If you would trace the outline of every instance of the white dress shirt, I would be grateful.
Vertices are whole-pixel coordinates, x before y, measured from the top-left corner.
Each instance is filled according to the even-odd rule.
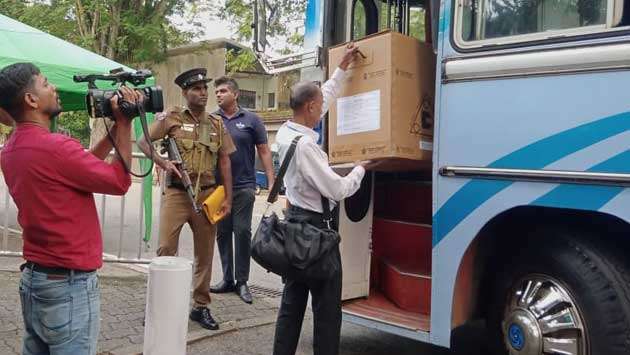
[[[365,169],[361,166],[357,166],[345,177],[340,176],[331,169],[328,163],[328,156],[317,144],[320,135],[310,128],[289,120],[282,125],[276,136],[276,142],[279,148],[280,161],[283,161],[294,137],[303,136],[298,143],[295,153],[283,180],[286,187],[286,196],[291,205],[319,213],[323,212],[321,201],[321,195],[331,200],[330,209],[334,207],[336,202],[352,195],[359,189],[361,181],[365,174]],[[322,116],[328,111],[329,106],[337,97],[340,91],[345,72],[338,68],[327,82],[322,85],[322,91],[324,100]]]

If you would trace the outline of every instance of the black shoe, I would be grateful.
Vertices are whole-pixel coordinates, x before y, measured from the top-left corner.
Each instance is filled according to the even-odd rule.
[[[212,286],[210,286],[210,292],[213,293],[228,293],[233,292],[236,290],[235,285],[233,281],[228,281],[222,280],[219,284]]]
[[[248,287],[246,283],[244,282],[238,282],[236,285],[236,292],[242,300],[246,303],[251,304],[253,300],[252,301],[252,296]]]
[[[204,328],[211,330],[219,330],[219,325],[212,317],[208,308],[204,306],[205,307],[197,307],[192,309],[190,313],[190,319],[197,322]]]

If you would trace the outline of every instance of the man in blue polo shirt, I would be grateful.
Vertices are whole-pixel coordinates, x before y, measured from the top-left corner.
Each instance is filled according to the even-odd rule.
[[[232,169],[233,189],[233,201],[231,214],[219,223],[217,242],[221,258],[223,273],[223,280],[210,288],[211,292],[218,293],[236,292],[245,303],[252,303],[252,297],[247,284],[250,268],[251,222],[255,198],[256,179],[255,174],[255,150],[257,150],[265,171],[270,187],[274,182],[274,175],[270,148],[267,143],[267,135],[265,127],[257,115],[238,106],[239,88],[235,80],[228,77],[221,77],[214,81],[215,93],[220,110],[215,113],[220,115],[235,144],[237,151],[230,156]],[[234,244],[232,238],[234,234]]]

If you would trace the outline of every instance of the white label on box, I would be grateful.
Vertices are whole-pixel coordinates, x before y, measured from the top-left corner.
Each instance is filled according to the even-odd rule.
[[[371,131],[380,129],[380,90],[377,90],[337,99],[337,136],[343,135]]]
[[[428,151],[432,151],[433,149],[433,142],[431,142],[420,140],[419,145],[420,143],[420,149],[423,150]]]

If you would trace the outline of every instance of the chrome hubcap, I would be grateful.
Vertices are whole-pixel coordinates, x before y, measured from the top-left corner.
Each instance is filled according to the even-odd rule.
[[[505,343],[510,355],[588,355],[585,328],[578,307],[565,287],[551,278],[543,275],[530,275],[518,281],[510,293],[502,325]]]

